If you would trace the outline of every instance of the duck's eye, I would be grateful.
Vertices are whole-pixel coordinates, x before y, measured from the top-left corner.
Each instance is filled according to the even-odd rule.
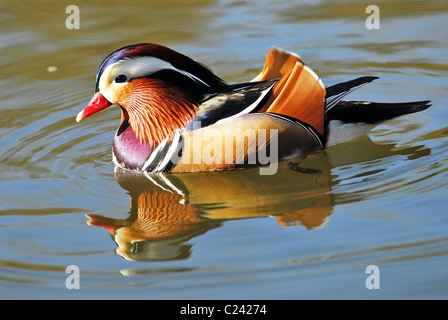
[[[123,74],[119,74],[121,75],[116,76],[115,81],[117,83],[122,83],[127,81],[127,77]]]

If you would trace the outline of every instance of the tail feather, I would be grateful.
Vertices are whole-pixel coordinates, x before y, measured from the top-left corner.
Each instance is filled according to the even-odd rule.
[[[366,84],[378,79],[379,77],[367,76],[362,77],[345,82],[339,83],[332,86],[326,88],[326,103],[325,110],[326,112],[332,108],[344,97],[351,92],[357,89]]]
[[[355,123],[360,122],[372,124],[391,119],[398,116],[418,112],[426,109],[430,107],[430,101],[425,100],[425,101],[408,102],[400,103],[384,103],[361,101],[342,101],[326,112],[327,121],[335,120],[339,120],[345,123]]]

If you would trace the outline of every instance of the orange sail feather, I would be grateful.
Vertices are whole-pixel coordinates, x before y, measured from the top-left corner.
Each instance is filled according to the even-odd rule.
[[[265,65],[262,71],[253,81],[258,81],[279,78],[279,82],[275,85],[272,95],[265,107],[263,111],[277,113],[298,119],[311,125],[322,135],[324,134],[324,117],[325,97],[326,93],[324,85],[320,79],[309,67],[305,65],[302,59],[296,54],[282,50],[278,48],[272,48],[267,55]]]

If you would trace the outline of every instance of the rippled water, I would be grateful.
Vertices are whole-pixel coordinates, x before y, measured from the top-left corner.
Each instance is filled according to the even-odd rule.
[[[67,1],[4,1],[0,3],[0,102],[2,113],[0,120],[0,299],[16,298],[233,299],[378,298],[448,298],[448,142],[447,109],[448,65],[448,3],[444,1],[377,1],[381,20],[380,30],[367,30],[364,1],[181,1],[157,1],[75,1],[80,10],[80,30],[68,30],[65,26]],[[350,98],[383,101],[432,100],[432,107],[422,113],[401,117],[378,126],[369,135],[345,145],[331,148],[307,158],[303,166],[319,169],[319,173],[298,174],[283,167],[274,176],[260,176],[257,170],[203,174],[167,175],[148,178],[115,171],[111,159],[111,144],[119,119],[119,110],[111,108],[76,124],[75,117],[92,96],[96,71],[103,58],[117,47],[139,42],[156,42],[170,46],[206,64],[229,82],[252,79],[262,67],[266,52],[273,44],[298,53],[329,85],[361,75],[377,75],[380,79],[352,94]],[[377,265],[380,271],[380,289],[366,289],[366,266]],[[67,290],[68,265],[78,265],[80,272],[80,290]]]

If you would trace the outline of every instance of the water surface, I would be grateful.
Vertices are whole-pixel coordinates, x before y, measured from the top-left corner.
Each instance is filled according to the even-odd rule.
[[[448,6],[446,1],[377,1],[381,22],[379,30],[366,29],[366,4],[361,1],[175,1],[75,1],[80,10],[80,29],[68,30],[65,25],[67,1],[3,1],[0,5],[0,104],[2,112],[0,123],[0,299],[76,299],[80,298],[161,299],[303,299],[314,298],[411,299],[448,298],[448,181],[447,102],[448,70]],[[317,153],[307,158],[302,166],[318,171],[307,173],[295,173],[282,164],[274,176],[260,176],[257,169],[235,172],[179,175],[137,176],[115,169],[111,159],[111,144],[121,113],[114,107],[76,124],[75,117],[92,96],[97,68],[104,57],[118,47],[139,42],[154,42],[167,45],[204,63],[230,83],[254,78],[263,65],[266,52],[274,45],[299,53],[328,85],[362,75],[375,75],[381,78],[349,96],[353,99],[384,101],[432,100],[432,107],[422,113],[401,117],[381,124],[361,139]],[[80,267],[80,290],[68,290],[65,284],[69,264]],[[377,265],[380,271],[380,289],[366,289],[368,265]]]

